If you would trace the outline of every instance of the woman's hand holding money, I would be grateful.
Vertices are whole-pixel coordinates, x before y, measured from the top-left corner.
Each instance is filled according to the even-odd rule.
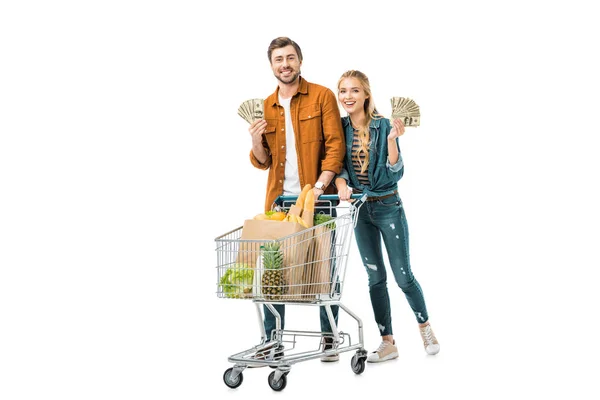
[[[390,132],[390,133],[387,138],[389,140],[393,140],[400,136],[402,136],[405,132],[405,128],[404,124],[401,119],[394,119],[393,122],[393,127]]]

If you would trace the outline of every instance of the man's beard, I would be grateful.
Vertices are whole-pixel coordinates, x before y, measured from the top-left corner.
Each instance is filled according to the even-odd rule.
[[[275,75],[277,79],[281,82],[285,84],[289,84],[292,83],[297,80],[300,75],[301,71],[299,69],[296,73],[292,74],[289,78],[283,79],[278,75]]]

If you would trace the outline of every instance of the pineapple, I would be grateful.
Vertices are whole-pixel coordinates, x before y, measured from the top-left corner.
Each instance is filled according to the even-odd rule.
[[[263,265],[264,269],[261,281],[262,285],[262,292],[267,300],[280,300],[285,291],[285,284],[282,267],[283,267],[283,253],[280,249],[280,244],[276,242],[265,244],[263,255]]]

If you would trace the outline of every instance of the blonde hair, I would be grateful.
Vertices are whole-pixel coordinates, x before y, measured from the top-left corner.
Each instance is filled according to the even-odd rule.
[[[366,95],[366,98],[364,103],[365,123],[363,126],[357,126],[358,129],[356,133],[359,140],[359,148],[357,149],[355,154],[357,157],[361,167],[361,173],[363,173],[367,170],[369,163],[368,151],[369,147],[369,130],[371,119],[378,119],[382,117],[377,111],[372,96],[369,80],[365,74],[357,70],[348,70],[342,74],[338,82],[338,94],[341,82],[347,78],[356,78],[360,83]],[[359,157],[362,152],[366,155],[364,164]]]

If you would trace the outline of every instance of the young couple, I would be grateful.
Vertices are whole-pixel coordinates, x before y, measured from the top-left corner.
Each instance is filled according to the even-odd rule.
[[[409,258],[408,227],[397,184],[403,173],[403,164],[397,139],[406,132],[401,120],[390,121],[377,113],[367,75],[353,70],[343,73],[338,83],[338,98],[327,88],[307,81],[300,75],[303,58],[299,45],[287,37],[278,37],[271,42],[267,54],[273,72],[278,81],[278,87],[264,102],[264,119],[253,122],[248,130],[252,138],[251,163],[257,168],[269,171],[265,204],[265,210],[269,210],[274,200],[280,195],[298,195],[305,184],[311,184],[316,198],[325,193],[338,194],[341,200],[348,200],[352,192],[368,194],[367,200],[361,208],[355,230],[357,245],[367,274],[371,301],[375,318],[382,340],[378,348],[368,355],[368,362],[380,362],[398,358],[398,352],[393,336],[386,270],[382,253],[381,241],[385,246],[395,281],[404,293],[415,315],[426,351],[430,355],[438,354],[440,347],[431,328],[422,290],[412,273]],[[275,326],[275,317],[265,308],[264,326],[268,337]],[[318,307],[321,311],[321,332],[332,332],[324,307]],[[284,325],[285,309],[284,305],[275,305],[281,317],[281,330]],[[338,361],[338,355],[322,356],[322,361]],[[325,338],[324,351],[332,348],[332,338]],[[349,116],[341,118],[338,106],[338,101]],[[339,307],[331,306],[336,324]]]

